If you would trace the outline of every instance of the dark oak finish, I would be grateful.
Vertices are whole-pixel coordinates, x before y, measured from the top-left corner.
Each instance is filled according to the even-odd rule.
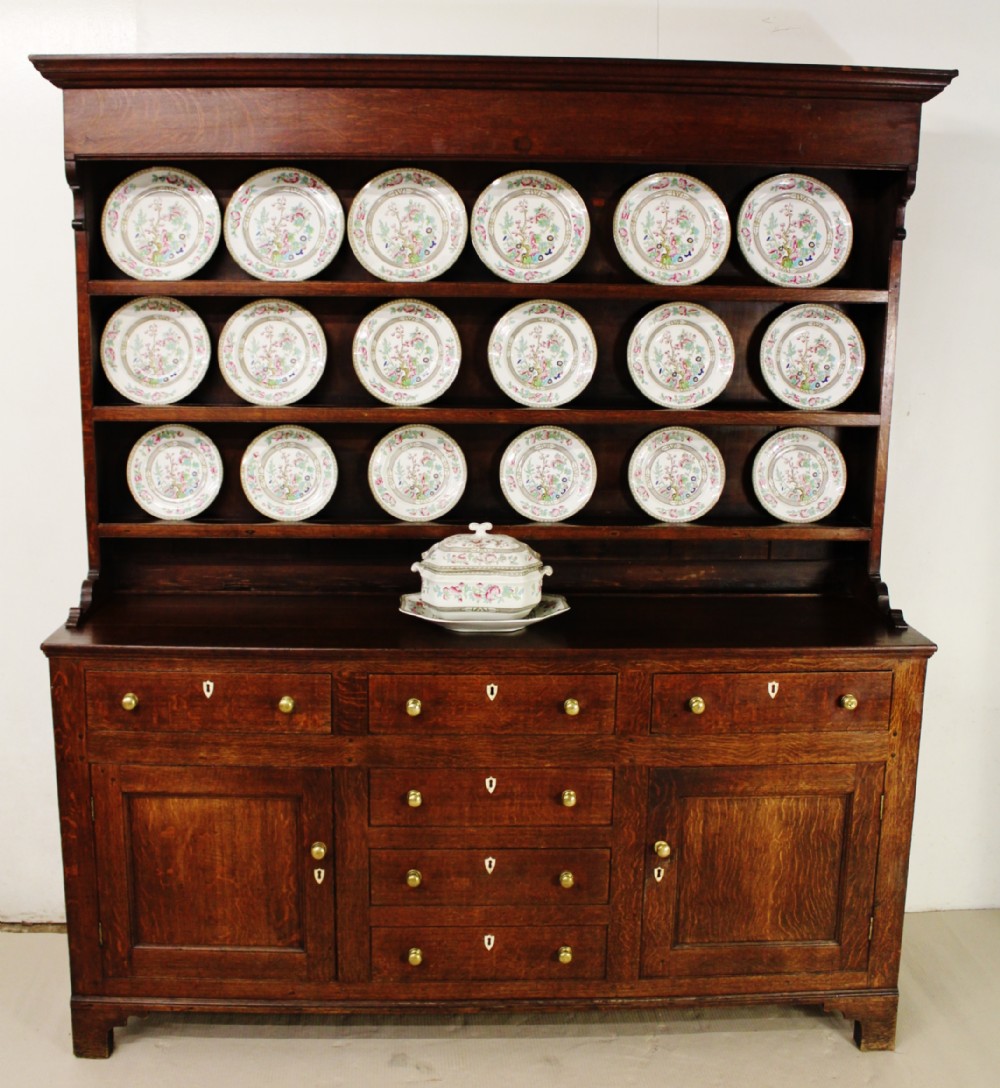
[[[890,607],[880,568],[905,207],[915,185],[921,106],[948,85],[955,72],[684,62],[424,57],[33,57],[39,71],[64,92],[67,179],[73,191],[88,559],[80,603],[44,646],[50,660],[77,1055],[105,1058],[127,1016],[155,1011],[297,1013],[806,1003],[853,1018],[862,1049],[891,1048],[924,674],[933,646]],[[583,260],[561,281],[540,285],[494,280],[468,247],[452,268],[431,283],[381,283],[344,246],[327,269],[306,282],[265,283],[247,276],[222,246],[189,280],[145,283],[121,275],[102,247],[99,216],[108,194],[128,174],[147,165],[179,165],[202,178],[223,205],[239,184],[267,165],[297,164],[327,179],[346,207],[366,180],[403,161],[441,172],[468,205],[497,175],[526,166],[555,170],[584,195],[593,229]],[[692,172],[720,193],[732,221],[751,187],[785,169],[817,175],[845,198],[856,230],[852,256],[833,281],[807,291],[768,285],[750,271],[735,244],[714,276],[690,287],[654,287],[629,272],[612,243],[613,208],[630,184],[659,168]],[[140,295],[180,297],[204,319],[214,348],[226,320],[249,299],[294,298],[318,318],[330,356],[317,388],[291,407],[246,405],[213,368],[190,397],[160,409],[130,403],[114,390],[100,367],[100,336],[116,309]],[[541,551],[572,611],[514,636],[460,637],[398,613],[398,593],[417,588],[409,566],[434,540],[485,518]],[[519,299],[563,298],[587,317],[599,349],[595,378],[574,402],[556,410],[515,406],[492,382],[485,356],[492,325]],[[376,403],[350,367],[353,330],[381,301],[413,295],[436,301],[456,324],[464,356],[455,384],[435,403],[413,410]],[[710,305],[733,333],[736,367],[725,392],[701,409],[667,412],[641,397],[628,375],[627,336],[643,313],[670,299]],[[785,308],[810,299],[840,308],[859,328],[868,356],[863,380],[845,403],[830,411],[792,411],[770,396],[756,364],[764,329]],[[429,524],[392,521],[371,498],[365,474],[372,447],[389,429],[417,418],[445,427],[465,451],[470,485],[447,519]],[[238,484],[241,452],[265,428],[288,420],[316,429],[334,446],[341,476],[330,507],[303,523],[273,523],[254,512]],[[524,523],[505,502],[496,470],[501,450],[526,427],[547,422],[573,427],[595,452],[599,485],[583,513],[563,523]],[[630,498],[625,469],[638,441],[666,423],[703,429],[722,449],[728,476],[719,505],[695,524],[652,523]],[[185,523],[152,520],[132,501],[123,475],[130,448],[155,423],[203,427],[222,452],[224,488],[208,512]],[[839,509],[815,525],[778,524],[756,502],[748,472],[756,449],[773,432],[794,424],[822,429],[844,450],[849,486]]]

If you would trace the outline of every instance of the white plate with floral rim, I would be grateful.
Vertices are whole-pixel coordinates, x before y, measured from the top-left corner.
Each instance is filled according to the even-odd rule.
[[[431,611],[421,599],[419,592],[401,595],[399,611],[441,626],[455,633],[503,634],[513,633],[568,611],[570,607],[565,598],[559,595],[543,595],[537,605],[524,617],[514,618],[485,613],[469,613],[453,618],[443,618]]]
[[[414,168],[397,168],[383,173],[366,183],[353,199],[349,214],[348,239],[355,256],[365,269],[382,280],[423,282],[440,276],[457,260],[465,245],[468,229],[468,217],[460,196],[448,182],[432,172]]]
[[[767,511],[782,521],[797,523],[813,522],[828,516],[840,502],[846,486],[846,465],[842,454],[837,445],[821,433],[807,428],[789,428],[778,432],[765,441],[754,459],[752,477],[755,494]]]
[[[640,276],[652,283],[678,285],[697,283],[716,271],[726,256],[730,241],[730,223],[724,203],[714,191],[696,178],[676,172],[659,172],[648,176],[629,188],[616,206],[614,221],[614,241],[625,263]]]
[[[657,520],[676,523],[695,520],[712,509],[721,496],[726,477],[724,461],[716,445],[702,433],[688,428],[666,427],[647,435],[637,446],[630,459],[628,477],[631,493],[641,508]]]
[[[785,287],[811,287],[828,281],[842,269],[851,250],[853,230],[850,214],[842,199],[821,181],[806,175],[787,173],[770,178],[756,187],[745,200],[740,210],[738,238],[741,250],[752,269],[765,279]]]
[[[551,300],[535,300],[522,303],[507,312],[495,325],[488,344],[488,358],[493,377],[501,389],[512,399],[523,405],[545,408],[564,404],[575,398],[590,382],[596,365],[597,351],[596,342],[590,326],[578,311],[562,303]]]
[[[642,317],[630,335],[627,348],[629,372],[637,388],[650,401],[669,408],[694,408],[709,402],[719,395],[729,382],[734,366],[734,344],[728,328],[719,316],[705,307],[685,302],[663,304]]]
[[[197,313],[184,303],[170,297],[147,297],[134,300],[119,308],[107,322],[101,338],[100,353],[102,367],[112,386],[127,399],[143,405],[160,405],[174,403],[189,395],[203,379],[210,362],[211,346],[207,328]]]
[[[522,433],[509,444],[501,457],[500,480],[503,493],[508,502],[518,513],[536,522],[560,521],[572,516],[585,506],[593,494],[597,476],[596,462],[592,451],[576,434],[563,428],[540,426]]]
[[[301,281],[316,275],[331,262],[342,244],[344,232],[344,216],[339,198],[326,182],[308,171],[293,167],[270,168],[252,176],[237,188],[227,205],[224,228],[226,246],[237,264],[256,279],[278,281]]]
[[[460,448],[449,435],[434,427],[414,425],[400,427],[381,438],[371,456],[368,469],[369,485],[374,498],[385,511],[400,520],[412,522],[430,521],[443,516],[459,501],[465,489],[467,474],[465,458]]]
[[[461,346],[457,330],[444,312],[434,305],[414,299],[403,299],[384,304],[367,315],[355,333],[352,352],[354,367],[360,381],[372,395],[387,404],[403,406],[421,405],[435,400],[447,390],[457,375],[461,360]]]
[[[116,187],[106,201],[101,218],[101,232],[106,251],[118,268],[133,278],[149,280],[181,280],[201,269],[215,252],[221,233],[221,217],[217,200],[209,188],[191,173],[171,167],[152,167],[132,174]]]
[[[285,522],[299,521],[318,514],[329,502],[335,490],[338,474],[336,459],[328,443],[317,433],[307,428],[295,426],[278,426],[263,432],[246,449],[241,462],[241,483],[246,497],[257,511],[274,520]]]
[[[473,247],[483,263],[498,276],[511,282],[542,283],[554,281],[569,272],[581,258],[589,241],[590,225],[586,205],[579,193],[563,179],[542,171],[523,171],[507,174],[497,179],[480,194],[475,203],[471,222]]]
[[[314,316],[296,303],[283,299],[264,299],[247,304],[232,315],[223,328],[218,344],[219,365],[226,383],[243,399],[251,403],[270,406],[291,404],[301,399],[315,387],[325,368],[327,348],[322,328]]]
[[[129,490],[139,506],[154,517],[166,520],[184,520],[202,513],[215,500],[221,486],[223,475],[222,461],[216,445],[201,431],[187,425],[164,425],[149,431],[134,444],[128,459],[126,473]]]
[[[782,312],[765,331],[760,353],[761,370],[768,387],[782,402],[800,409],[825,410],[843,403],[856,388],[862,376],[865,362],[865,348],[860,332],[844,313],[829,306],[818,304],[803,304]]]

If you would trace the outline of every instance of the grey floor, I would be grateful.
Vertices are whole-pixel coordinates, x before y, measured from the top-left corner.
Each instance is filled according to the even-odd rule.
[[[572,1086],[576,1088],[671,1088],[804,1088],[835,1085],[839,1088],[996,1088],[1000,1083],[1000,911],[913,914],[906,917],[896,1052],[861,1054],[853,1045],[851,1023],[811,1011],[766,1007],[750,1010],[553,1015],[501,1015],[289,1021],[199,1017],[134,1019],[116,1033],[116,1051],[108,1062],[72,1058],[68,1008],[69,987],[65,937],[61,934],[0,932],[0,1084],[5,1088],[73,1088],[77,1086],[179,1088],[322,1088],[427,1085],[468,1088]]]

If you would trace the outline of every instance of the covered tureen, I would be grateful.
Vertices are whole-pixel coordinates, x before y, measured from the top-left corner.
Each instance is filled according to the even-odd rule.
[[[552,568],[543,564],[538,552],[507,534],[489,535],[492,523],[470,523],[471,534],[452,535],[434,544],[410,569],[421,574],[421,599],[425,607],[436,615],[445,618],[472,612],[486,612],[513,618],[524,618],[541,601],[542,577],[552,574]]]

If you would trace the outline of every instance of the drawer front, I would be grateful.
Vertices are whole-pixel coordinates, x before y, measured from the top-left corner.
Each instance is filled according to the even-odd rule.
[[[370,771],[370,822],[376,826],[424,827],[439,826],[495,826],[530,825],[564,827],[583,825],[607,825],[611,823],[613,771],[601,768],[531,769],[502,767],[491,769],[374,769]]]
[[[332,688],[330,675],[317,673],[223,672],[209,666],[198,672],[88,671],[86,682],[87,719],[90,729],[171,732],[208,730],[253,733],[330,733]]]
[[[616,679],[614,674],[583,675],[579,674],[549,675],[526,674],[466,675],[413,674],[409,675],[374,675],[369,678],[369,725],[372,733],[526,733],[545,732],[600,733],[614,730]]]
[[[373,905],[476,905],[503,906],[539,905],[562,906],[607,904],[609,893],[610,850],[602,849],[566,849],[498,849],[494,850],[402,849],[373,850],[370,855],[371,901]]]
[[[859,672],[658,674],[653,679],[652,733],[770,732],[824,730],[884,730],[888,727],[892,689],[892,672]]]
[[[506,981],[527,980],[600,979],[606,976],[606,928],[601,926],[566,926],[445,927],[419,926],[373,928],[372,933],[372,973],[376,981],[414,982],[463,980]]]

